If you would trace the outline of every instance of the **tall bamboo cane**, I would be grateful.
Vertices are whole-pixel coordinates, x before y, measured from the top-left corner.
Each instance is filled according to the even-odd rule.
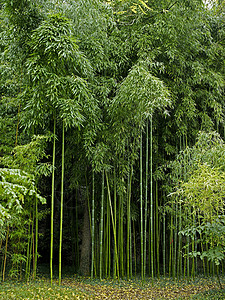
[[[164,207],[163,214],[163,274],[165,278],[166,275],[166,211]]]
[[[34,280],[36,277],[37,268],[37,264],[38,248],[38,200],[36,196],[35,201],[35,253],[34,270]]]
[[[153,158],[152,139],[152,116],[151,114],[150,121],[150,215],[151,233],[151,276],[153,281],[154,275],[154,240],[153,236],[154,232],[153,225],[153,171],[152,167],[153,163]]]
[[[53,233],[54,228],[53,228],[54,210],[54,185],[55,167],[55,159],[56,141],[56,118],[54,115],[54,121],[53,142],[53,159],[52,166],[53,164],[52,177],[52,187],[51,204],[51,234],[50,251],[50,272],[51,284],[52,286],[53,276]]]
[[[141,235],[141,279],[143,282],[144,278],[144,264],[143,239],[143,186],[142,188],[143,182],[143,177],[142,158],[142,131],[140,134],[140,217]]]
[[[110,190],[108,176],[107,171],[106,173],[106,177],[108,192],[108,196],[110,208],[112,222],[113,228],[113,232],[115,244],[115,255],[117,270],[117,274],[119,280],[119,267],[118,256],[117,247],[116,236],[115,219],[113,215],[113,211],[112,206]]]
[[[61,180],[61,198],[60,215],[60,232],[59,249],[59,285],[61,285],[61,275],[62,257],[62,240],[63,222],[63,207],[64,189],[64,161],[65,143],[65,127],[64,122],[63,120],[62,137],[62,163]]]
[[[130,245],[129,247],[130,239],[130,192],[129,194],[130,188],[130,173],[128,173],[127,191],[127,241],[126,245],[127,265],[127,278],[129,281],[130,273]]]
[[[92,253],[91,270],[91,278],[93,278],[94,264],[94,245],[95,247],[94,241],[95,221],[95,216],[94,212],[95,208],[95,200],[94,196],[95,192],[94,182],[95,180],[94,175],[94,171],[92,171]]]
[[[147,255],[146,251],[147,247],[147,217],[148,199],[148,167],[149,153],[148,149],[149,145],[149,132],[148,128],[149,124],[147,119],[146,132],[146,173],[145,190],[145,207],[144,224],[144,273],[143,271],[144,278],[145,280],[146,272],[146,261]]]
[[[116,189],[117,191],[116,186],[116,171],[114,167],[114,171],[113,173],[114,181],[113,179],[114,183],[114,213],[115,227],[115,231],[116,233],[117,223],[117,200]],[[116,256],[115,254],[117,250],[116,247],[116,241],[114,238],[114,262],[113,271],[114,269],[113,274],[113,278],[116,279]],[[118,258],[119,260],[119,255]]]
[[[99,273],[100,281],[102,278],[102,271],[103,257],[102,252],[103,254],[103,214],[104,206],[103,208],[104,202],[104,171],[102,171],[102,184],[101,201],[101,210],[100,231],[100,249],[99,266]]]

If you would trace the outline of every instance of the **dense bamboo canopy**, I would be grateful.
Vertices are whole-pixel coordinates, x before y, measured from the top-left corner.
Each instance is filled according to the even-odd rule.
[[[37,265],[49,263],[51,282],[54,275],[54,266],[59,267],[59,284],[64,267],[70,266],[73,273],[102,278],[131,278],[140,274],[142,279],[162,275],[194,277],[197,271],[207,274],[214,273],[216,264],[218,273],[224,260],[225,239],[212,239],[212,228],[224,229],[224,190],[218,186],[224,186],[224,135],[224,77],[225,73],[224,28],[224,1],[219,1],[183,0],[178,1],[160,0],[117,0],[113,1],[91,0],[37,0],[0,0],[0,218],[0,250],[2,277],[8,276],[19,278],[24,274],[27,280],[31,275],[36,276]],[[203,203],[207,209],[207,218],[200,208]]]

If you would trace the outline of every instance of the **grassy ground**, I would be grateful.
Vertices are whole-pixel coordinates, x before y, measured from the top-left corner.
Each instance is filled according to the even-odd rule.
[[[102,281],[79,277],[70,277],[62,279],[62,285],[59,287],[55,279],[51,288],[49,278],[44,277],[28,283],[11,281],[1,282],[0,285],[0,299],[10,300],[11,299],[42,299],[44,300],[57,299],[119,299],[123,300],[130,299],[143,299],[147,300],[156,299],[211,299],[225,299],[225,278],[222,278],[223,290],[219,289],[216,278],[205,278],[199,277],[194,280],[191,280],[188,284],[185,280],[179,281],[173,281],[168,278],[162,278],[154,281],[148,280],[143,284],[138,280],[123,281],[103,280]]]

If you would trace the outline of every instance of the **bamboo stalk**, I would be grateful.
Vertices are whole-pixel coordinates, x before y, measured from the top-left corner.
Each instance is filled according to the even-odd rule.
[[[54,235],[53,237],[54,231],[54,227],[53,229],[54,223],[53,224],[54,216],[54,185],[55,167],[55,159],[56,141],[56,135],[55,137],[56,131],[56,119],[54,115],[54,122],[53,141],[53,159],[52,166],[53,164],[52,177],[52,186],[51,205],[51,232],[50,251],[50,273],[51,285],[52,287],[53,279],[53,241]]]
[[[169,275],[170,277],[172,272],[173,266],[172,267],[173,262],[173,213],[172,214],[171,212],[170,223],[170,249],[169,254],[170,252],[169,263]],[[173,212],[174,208],[174,203],[172,207],[172,212]]]
[[[34,213],[33,216],[31,223],[31,229],[30,244],[30,249],[28,263],[29,261],[28,268],[28,279],[26,280],[29,280],[30,276],[31,263],[32,257],[32,252],[34,248],[34,232],[33,234],[34,226]]]
[[[123,200],[122,196],[120,200],[121,202],[121,210],[120,227],[120,256],[121,264],[120,262],[121,268],[121,274],[123,280],[124,274],[124,245],[123,240],[124,242],[123,235],[123,223],[124,209]]]
[[[132,227],[131,229],[132,225],[132,219],[130,222],[130,236],[129,245],[130,249],[129,254],[130,252],[130,277],[131,279],[133,275],[133,271],[132,256]]]
[[[135,276],[136,278],[137,270],[137,266],[136,251],[136,242],[135,233],[136,235],[135,227],[135,223],[133,220],[133,231],[134,239],[133,237],[134,243],[134,266]]]
[[[160,231],[159,226],[159,213],[158,196],[158,183],[156,180],[156,204],[155,208],[156,212],[156,223],[155,221],[156,225],[156,255],[157,271],[157,275],[159,278],[160,274],[160,269],[159,252],[159,248],[160,236],[159,229]]]
[[[116,172],[114,167],[114,173],[113,171],[114,179],[114,211],[115,227],[115,233],[117,230],[117,205],[116,184]],[[116,241],[114,238],[114,258],[113,271],[114,269],[113,274],[113,278],[116,279],[116,255],[115,257],[116,249]],[[119,256],[118,254],[118,258],[119,260]]]
[[[166,274],[166,236],[165,238],[166,234],[165,232],[166,230],[166,212],[164,207],[163,216],[163,274],[165,278]]]
[[[104,171],[102,171],[102,185],[101,202],[101,212],[100,229],[100,253],[99,264],[100,264],[99,268],[99,272],[100,280],[102,279],[102,272],[103,256],[102,257],[103,250],[102,252],[103,248],[103,212],[104,196]]]
[[[65,144],[65,127],[64,122],[63,120],[62,137],[62,161],[61,180],[61,197],[60,216],[60,230],[59,249],[59,285],[61,285],[61,280],[62,262],[62,241],[63,223],[63,207],[64,189],[64,162]]]
[[[144,256],[143,239],[143,186],[142,188],[143,183],[142,172],[143,174],[142,161],[142,133],[141,131],[140,138],[140,217],[141,235],[141,277],[142,283],[144,280]]]
[[[37,264],[38,248],[38,200],[36,196],[35,201],[35,250],[34,267],[34,274],[33,272],[34,279],[36,278],[37,268]]]
[[[144,280],[145,280],[146,273],[146,269],[147,249],[147,217],[148,199],[148,167],[149,153],[148,149],[149,145],[149,131],[148,129],[149,125],[147,120],[146,131],[146,169],[145,176],[146,174],[145,183],[145,207],[144,224],[144,268],[143,272]]]
[[[94,175],[94,171],[92,171],[92,252],[91,269],[91,278],[93,279],[94,263],[94,245],[95,247],[94,239],[95,223],[95,216],[94,212],[95,208],[95,200],[94,196],[95,192],[94,183],[95,180]]]
[[[154,273],[154,240],[153,236],[154,232],[153,225],[153,168],[152,170],[153,161],[152,136],[152,116],[151,114],[150,121],[150,216],[151,234],[151,273],[152,281],[153,283]]]
[[[25,277],[26,282],[27,280],[28,282],[29,277],[28,273],[29,263],[30,247],[30,243],[31,237],[30,239],[31,233],[30,222],[31,222],[30,220],[31,216],[29,217],[28,230],[28,241],[27,246],[26,261]]]
[[[128,182],[127,205],[127,279],[129,279],[132,274],[132,249],[131,245],[132,241],[131,236],[131,215],[130,211],[131,207],[131,187],[133,172],[133,166],[131,166],[131,169],[129,174],[128,175]]]
[[[182,243],[181,236],[179,233],[178,240],[178,250],[177,267],[177,273],[178,279],[182,274]],[[181,203],[179,203],[179,226],[178,224],[179,229],[178,229],[180,233],[182,227],[181,208]]]
[[[110,205],[109,198],[108,196],[107,207],[107,240],[108,244],[107,249],[108,254],[107,269],[106,275],[108,279],[110,278],[111,266],[111,234],[110,217]]]
[[[174,256],[173,271],[173,275],[174,279],[176,275],[177,263],[177,236],[178,218],[177,216],[178,212],[177,204],[177,200],[176,199],[175,208],[175,222],[174,237]]]
[[[116,236],[115,223],[114,219],[112,206],[111,199],[109,183],[107,171],[106,173],[106,177],[108,192],[108,197],[110,208],[112,222],[113,228],[113,233],[115,241],[115,252],[116,258],[117,272],[118,280],[119,278],[119,265],[118,258],[117,247]]]

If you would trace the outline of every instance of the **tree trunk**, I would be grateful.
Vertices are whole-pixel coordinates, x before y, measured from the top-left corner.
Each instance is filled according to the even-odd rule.
[[[89,197],[85,196],[84,205],[84,216],[83,221],[82,240],[81,250],[80,265],[80,272],[82,276],[89,276],[90,274],[90,267],[91,247],[91,239],[90,224],[89,215],[88,202],[88,198]]]

